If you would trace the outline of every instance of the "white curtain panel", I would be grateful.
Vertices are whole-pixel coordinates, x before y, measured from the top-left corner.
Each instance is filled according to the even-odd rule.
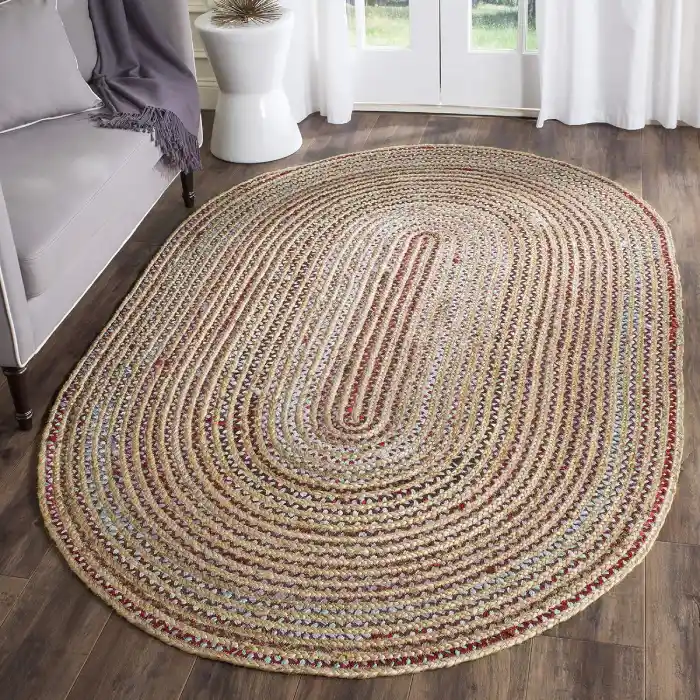
[[[319,111],[330,123],[339,124],[349,122],[353,108],[353,83],[352,56],[347,23],[345,0],[283,0],[282,5],[293,10],[295,14],[295,27],[285,81],[285,88],[290,101],[293,115],[299,122],[313,112]]]
[[[539,126],[549,119],[556,119],[568,124],[605,122],[627,129],[640,129],[653,120],[668,128],[675,128],[680,121],[700,128],[700,0],[538,0],[537,12],[542,98]]]

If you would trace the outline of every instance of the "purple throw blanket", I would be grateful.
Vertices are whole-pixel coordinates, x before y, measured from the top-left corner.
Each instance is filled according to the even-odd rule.
[[[200,152],[198,142],[200,119],[199,95],[196,81],[190,70],[160,30],[154,12],[168,12],[169,0],[163,0],[162,4],[144,3],[140,0],[89,0],[89,10],[94,29],[98,52],[98,59],[90,85],[103,101],[106,108],[93,117],[101,127],[149,132],[162,153],[165,165],[184,171],[201,170]]]

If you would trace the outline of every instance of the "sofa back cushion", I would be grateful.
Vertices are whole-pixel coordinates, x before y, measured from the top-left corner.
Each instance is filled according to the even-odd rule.
[[[79,73],[75,55],[53,0],[8,0],[0,4],[0,133],[28,126],[37,122],[94,109],[102,104]]]
[[[93,27],[88,10],[88,0],[58,0],[58,9],[72,47],[76,55],[80,71],[85,81],[90,79],[97,60],[97,50]]]

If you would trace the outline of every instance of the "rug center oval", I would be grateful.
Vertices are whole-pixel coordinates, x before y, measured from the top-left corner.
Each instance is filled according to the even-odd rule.
[[[656,537],[670,504],[681,454],[681,322],[678,275],[668,228],[644,202],[609,181],[559,162],[493,149],[457,147],[409,147],[354,154],[255,178],[205,205],[172,236],[68,381],[52,410],[41,452],[40,499],[48,530],[77,574],[119,613],[164,641],[206,656],[274,670],[366,677],[450,665],[520,642],[584,608],[638,564]]]

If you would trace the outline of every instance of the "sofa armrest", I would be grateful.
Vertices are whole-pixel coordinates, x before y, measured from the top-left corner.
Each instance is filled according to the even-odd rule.
[[[36,350],[25,290],[6,206],[0,184],[0,367],[24,367]]]

